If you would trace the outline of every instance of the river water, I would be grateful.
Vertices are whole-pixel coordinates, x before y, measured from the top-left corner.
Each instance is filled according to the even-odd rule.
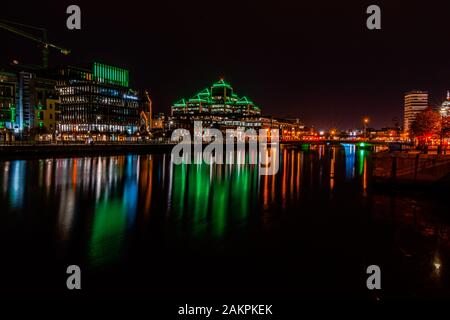
[[[66,268],[74,263],[82,269],[82,297],[146,297],[158,300],[184,302],[187,298],[204,300],[236,298],[277,299],[317,298],[379,300],[397,298],[449,297],[449,220],[448,198],[443,190],[402,190],[376,186],[371,179],[371,151],[356,149],[355,145],[325,146],[282,147],[280,151],[280,170],[273,176],[260,175],[258,165],[219,165],[195,164],[173,165],[168,154],[104,156],[91,157],[14,160],[0,160],[0,230],[2,275],[7,275],[2,285],[12,296],[51,297],[59,298],[74,295],[66,289]],[[382,291],[369,291],[366,286],[366,267],[378,264],[382,273]]]

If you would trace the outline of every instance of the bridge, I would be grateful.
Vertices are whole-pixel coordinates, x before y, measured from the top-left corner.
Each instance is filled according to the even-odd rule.
[[[286,145],[301,145],[305,144],[314,145],[321,145],[325,144],[330,145],[335,145],[352,144],[359,148],[366,149],[372,149],[377,146],[387,146],[390,151],[396,151],[409,150],[413,148],[413,144],[409,142],[401,141],[387,141],[365,140],[333,139],[314,139],[312,140],[307,139],[303,140],[285,140],[280,141],[281,144]]]

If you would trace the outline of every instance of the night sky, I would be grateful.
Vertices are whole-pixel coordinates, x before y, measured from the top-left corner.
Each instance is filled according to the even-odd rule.
[[[360,126],[362,117],[369,115],[372,127],[392,126],[394,117],[402,118],[403,92],[413,89],[430,90],[432,106],[440,103],[450,85],[450,8],[449,1],[319,1],[162,1],[128,0],[121,3],[117,1],[38,1],[27,4],[22,1],[2,1],[0,18],[48,28],[50,41],[72,50],[71,56],[63,56],[53,50],[50,56],[50,65],[77,64],[94,60],[129,68],[132,87],[149,89],[153,98],[155,112],[167,112],[172,102],[182,97],[188,97],[222,77],[231,83],[239,95],[247,95],[263,108],[263,113],[289,117],[298,117],[305,123],[322,129],[334,127],[343,129]],[[7,66],[14,58],[25,64],[41,64],[41,53],[35,44],[0,29],[0,66]],[[82,13],[82,31],[71,31],[66,28],[66,7],[71,4],[80,5]],[[366,7],[371,4],[378,4],[382,10],[382,30],[371,31],[366,28]]]

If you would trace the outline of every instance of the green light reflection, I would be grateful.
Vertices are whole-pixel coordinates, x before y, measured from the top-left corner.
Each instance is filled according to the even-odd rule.
[[[120,256],[123,243],[123,238],[126,227],[127,210],[122,201],[118,200],[106,199],[99,203],[95,211],[92,230],[92,234],[90,246],[90,260],[93,265],[101,265],[115,262]]]

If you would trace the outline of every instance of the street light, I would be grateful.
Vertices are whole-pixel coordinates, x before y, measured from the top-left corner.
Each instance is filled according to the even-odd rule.
[[[369,122],[369,118],[367,117],[363,119],[364,129],[364,137],[367,138],[367,126]]]

